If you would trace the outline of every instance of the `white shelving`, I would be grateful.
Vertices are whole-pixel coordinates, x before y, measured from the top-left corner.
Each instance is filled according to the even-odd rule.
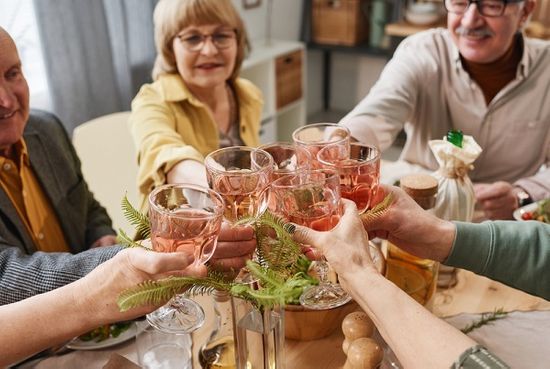
[[[304,44],[300,42],[272,40],[268,45],[263,39],[252,43],[252,51],[244,61],[241,72],[242,77],[251,81],[262,91],[264,99],[264,107],[262,117],[262,127],[260,133],[261,144],[277,141],[291,141],[291,133],[297,128],[306,123],[306,89],[305,76],[306,56]],[[291,97],[289,102],[281,106],[281,102],[289,99],[281,99],[281,94],[288,93],[288,89],[277,91],[277,84],[283,84],[294,75],[300,75],[299,81],[291,81],[290,91],[296,98]],[[284,66],[287,61],[289,67],[287,72]],[[280,107],[276,106],[278,99]]]

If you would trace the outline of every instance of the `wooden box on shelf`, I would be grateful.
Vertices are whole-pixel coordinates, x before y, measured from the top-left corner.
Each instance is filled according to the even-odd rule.
[[[368,35],[369,20],[367,14],[367,8],[368,4],[366,0],[313,0],[312,15],[312,37],[314,42],[322,44],[331,44],[352,46],[360,43],[366,39]]]
[[[276,108],[279,109],[286,106],[291,103],[298,100],[302,97],[302,51],[298,50],[278,57],[276,59]]]

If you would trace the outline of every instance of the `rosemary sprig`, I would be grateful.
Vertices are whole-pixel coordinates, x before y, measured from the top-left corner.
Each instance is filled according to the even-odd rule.
[[[495,311],[488,313],[482,313],[481,317],[477,320],[471,323],[467,326],[460,330],[465,334],[472,332],[472,331],[492,322],[506,317],[508,313],[501,308],[493,310]]]

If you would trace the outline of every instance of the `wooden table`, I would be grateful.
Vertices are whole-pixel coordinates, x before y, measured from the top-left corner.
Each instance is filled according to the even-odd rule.
[[[504,285],[500,283],[464,270],[458,270],[458,282],[453,288],[437,291],[434,306],[434,312],[437,316],[444,317],[455,315],[461,313],[479,313],[493,311],[499,308],[508,311],[550,310],[550,302]],[[344,364],[346,358],[341,348],[343,337],[341,330],[337,329],[333,334],[324,339],[312,341],[302,341],[286,340],[285,353],[287,369],[331,369],[338,368]],[[202,329],[194,335],[194,350],[196,359],[196,352],[205,338],[204,334],[209,333],[209,329]],[[194,368],[201,368],[195,361]],[[210,306],[207,301],[204,306]]]
[[[458,282],[453,288],[437,291],[434,307],[435,314],[441,317],[445,317],[465,312],[472,313],[478,313],[492,311],[497,308],[502,308],[506,311],[523,310],[550,310],[550,302],[527,294],[486,278],[479,276],[461,269],[458,273]],[[285,350],[287,369],[331,369],[340,368],[346,360],[341,348],[343,337],[341,330],[337,329],[333,334],[326,338],[313,341],[299,341],[287,340]],[[23,368],[49,369],[81,367],[89,369],[102,368],[113,353],[118,353],[137,363],[137,356],[133,339],[127,343],[108,349],[93,351],[76,351],[62,356],[49,358],[38,363],[29,364]],[[206,296],[198,298],[205,308],[208,319],[204,327],[193,334],[193,354],[196,359],[198,350],[205,340],[213,323],[213,315],[210,297]],[[194,361],[194,369],[200,369],[198,363]]]

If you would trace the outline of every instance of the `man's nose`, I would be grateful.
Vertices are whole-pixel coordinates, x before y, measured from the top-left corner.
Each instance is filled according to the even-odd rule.
[[[484,22],[484,18],[479,11],[478,4],[476,3],[471,3],[462,16],[461,23],[464,26],[468,28],[475,28]]]
[[[0,107],[5,108],[11,108],[13,107],[16,100],[14,95],[10,88],[4,83],[0,82]]]

